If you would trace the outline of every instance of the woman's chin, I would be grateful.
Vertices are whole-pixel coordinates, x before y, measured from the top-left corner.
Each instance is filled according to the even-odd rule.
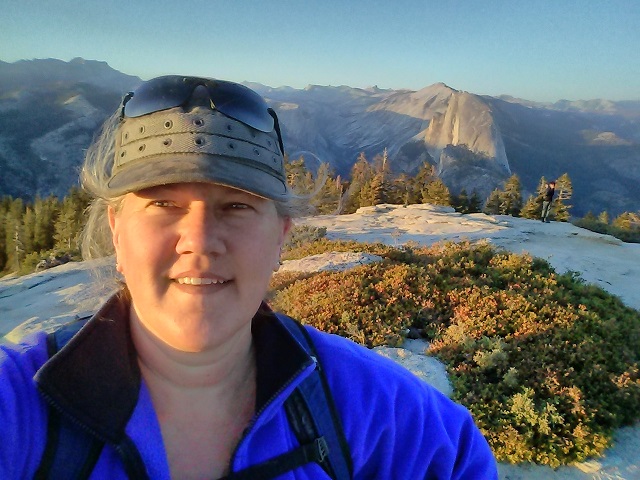
[[[233,337],[238,334],[239,325],[213,325],[203,320],[192,322],[182,322],[172,330],[166,330],[159,335],[157,335],[160,340],[172,348],[178,351],[190,353],[197,353],[215,349],[224,345]]]

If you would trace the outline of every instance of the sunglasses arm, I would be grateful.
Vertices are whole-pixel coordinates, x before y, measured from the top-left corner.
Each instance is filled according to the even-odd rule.
[[[134,92],[130,91],[124,96],[122,100],[120,109],[121,109],[120,113],[120,117],[122,120],[125,116],[125,107],[129,100],[134,96]]]
[[[284,155],[284,148],[281,131],[280,129],[278,117],[273,109],[269,107],[267,110],[268,112],[272,117],[274,121],[274,127],[277,134],[280,149],[283,155]]]

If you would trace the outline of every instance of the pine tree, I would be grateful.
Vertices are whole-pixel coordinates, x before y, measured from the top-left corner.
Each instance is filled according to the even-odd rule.
[[[487,199],[484,207],[483,212],[490,215],[496,215],[500,214],[502,201],[501,196],[501,191],[496,188],[491,193]]]
[[[348,214],[355,213],[360,206],[360,189],[361,187],[357,184],[351,182],[347,184],[342,199],[342,214]]]
[[[476,190],[474,190],[469,200],[468,205],[468,213],[478,213],[482,211],[482,204],[479,195]]]
[[[7,261],[6,238],[5,225],[7,213],[8,213],[11,202],[11,197],[4,196],[0,202],[0,272],[3,271]]]
[[[351,183],[357,183],[364,184],[372,178],[374,174],[374,170],[366,158],[364,152],[361,152],[358,157],[352,168],[351,173]]]
[[[598,215],[597,220],[601,223],[602,223],[609,226],[610,220],[608,212],[604,211],[603,211]]]
[[[438,178],[431,182],[430,182],[422,192],[422,197],[423,203],[428,203],[438,205],[451,206],[451,196],[448,188],[441,179]]]
[[[629,212],[625,212],[616,217],[612,222],[612,226],[622,230],[632,231],[636,230],[640,230],[640,215],[633,213]]]
[[[373,160],[373,175],[371,179],[373,201],[372,205],[376,205],[384,203],[391,203],[391,196],[392,196],[390,163],[388,157],[388,152],[386,148],[383,151],[382,155],[376,155]]]
[[[373,160],[372,165],[373,163],[373,168],[375,172],[384,174],[385,175],[390,175],[390,165],[388,157],[388,152],[386,147],[383,151],[382,155],[376,155]]]
[[[469,200],[468,195],[465,188],[463,188],[458,195],[452,195],[452,205],[457,212],[465,214],[469,212]]]
[[[19,271],[21,263],[24,256],[24,249],[22,227],[22,221],[25,210],[24,202],[19,198],[17,199],[12,199],[8,207],[4,220],[5,245],[6,253],[6,262],[4,268],[5,271]]]
[[[371,187],[372,201],[372,205],[378,205],[384,203],[388,203],[388,185],[384,173],[379,172],[375,174],[370,183]]]
[[[395,200],[393,203],[405,205],[416,204],[422,203],[422,190],[426,185],[418,173],[415,177],[411,177],[403,173],[393,180],[393,187],[396,195]]]
[[[325,179],[323,186],[313,200],[313,204],[319,214],[327,214],[336,213],[339,209],[342,192],[342,187],[340,177],[334,178],[334,174],[333,171],[328,163],[322,163],[319,168],[317,175],[319,179]]]
[[[75,255],[79,254],[79,239],[85,220],[84,214],[89,202],[89,197],[80,189],[74,186],[63,200],[61,208],[53,227],[54,232],[52,240],[55,242],[53,246],[57,251]]]
[[[78,215],[72,202],[67,197],[63,202],[61,210],[54,227],[54,231],[55,249],[59,251],[71,252],[77,249],[77,234],[79,233],[78,224]]]
[[[422,191],[426,189],[427,185],[433,181],[437,178],[435,167],[430,164],[425,162],[420,168],[417,173],[414,180],[414,188],[416,192],[420,192],[416,199],[417,201],[421,201]]]
[[[34,248],[34,240],[35,222],[36,222],[34,210],[31,206],[27,206],[24,214],[22,220],[22,239],[25,255],[36,251]]]
[[[405,173],[401,173],[397,177],[393,179],[391,183],[389,203],[406,205],[417,203],[417,199],[414,190],[414,179]]]
[[[303,155],[302,156],[295,160],[290,161],[288,157],[285,158],[285,172],[287,179],[287,181],[293,191],[298,194],[305,194],[311,192],[314,186],[313,181],[313,177],[310,171],[306,167]]]
[[[351,181],[346,192],[346,197],[344,209],[345,213],[353,213],[362,206],[360,202],[362,197],[368,198],[369,194],[366,190],[364,194],[360,192],[363,188],[367,189],[367,185],[373,176],[373,169],[366,159],[364,152],[361,152],[351,170]]]
[[[541,209],[541,198],[539,195],[537,196],[530,195],[527,200],[524,204],[521,210],[521,217],[529,219],[540,219]]]
[[[572,198],[572,184],[567,172],[557,179],[555,188],[556,194],[555,198],[552,204],[552,210],[551,212],[555,220],[565,222],[570,219],[569,209],[572,207],[567,202]]]
[[[382,180],[381,175],[377,174],[364,184],[361,189],[359,195],[359,200],[358,202],[360,207],[364,207],[376,205],[380,203],[381,194],[382,190]]]
[[[504,190],[501,193],[501,214],[511,215],[515,217],[519,216],[523,205],[522,199],[521,184],[519,178],[515,173],[505,182]]]
[[[54,225],[62,203],[54,196],[50,196],[45,199],[36,198],[34,203],[35,223],[34,235],[33,239],[34,251],[38,252],[52,249],[54,245]],[[80,190],[75,186],[68,195],[73,195],[75,191]]]

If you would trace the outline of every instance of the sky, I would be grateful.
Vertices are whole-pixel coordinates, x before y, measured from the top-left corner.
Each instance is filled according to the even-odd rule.
[[[0,0],[0,60],[7,62],[38,58],[56,58],[67,61],[76,57],[107,62],[114,69],[146,79],[165,74],[199,75],[240,82],[256,82],[273,87],[324,85],[418,90],[440,81],[453,88],[477,94],[506,95],[543,102],[602,98],[612,100],[640,100],[640,0],[180,0],[55,0]]]

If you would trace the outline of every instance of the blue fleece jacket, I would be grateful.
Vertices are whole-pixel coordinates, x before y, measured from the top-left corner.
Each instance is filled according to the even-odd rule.
[[[127,479],[120,452],[123,445],[134,445],[143,461],[150,479],[170,479],[160,428],[148,390],[138,368],[135,351],[129,337],[127,300],[115,295],[56,356],[49,361],[45,333],[36,333],[15,346],[0,345],[0,479],[31,479],[39,464],[45,448],[49,402],[106,442],[92,475],[92,479]],[[351,453],[355,479],[497,479],[496,465],[489,447],[467,411],[395,363],[348,340],[308,328],[316,347],[333,395]],[[272,313],[258,313],[252,326],[258,364],[256,413],[233,455],[231,469],[238,471],[292,450],[299,445],[289,424],[283,405],[288,396],[315,367],[315,363]],[[319,465],[310,463],[277,478],[302,480],[328,478]]]

